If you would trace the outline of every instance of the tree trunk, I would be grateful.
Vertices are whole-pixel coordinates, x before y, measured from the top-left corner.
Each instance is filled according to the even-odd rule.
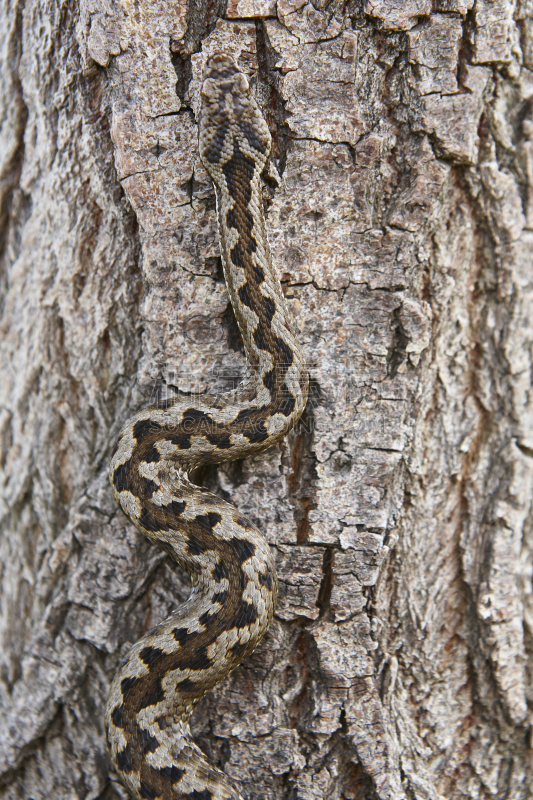
[[[308,359],[313,388],[305,417],[283,443],[261,455],[197,474],[197,481],[228,498],[262,530],[276,554],[281,592],[274,623],[256,652],[196,708],[191,725],[198,744],[235,780],[248,800],[441,800],[531,797],[533,676],[532,525],[533,467],[533,5],[525,0],[184,0],[2,0],[0,178],[2,330],[0,403],[2,526],[0,796],[9,800],[113,800],[127,796],[110,769],[103,734],[103,711],[109,682],[128,648],[187,596],[187,579],[121,515],[112,498],[106,474],[110,448],[124,420],[160,395],[230,389],[244,372],[245,358],[219,265],[212,186],[197,157],[196,118],[200,77],[207,54],[228,51],[250,77],[273,134],[274,147],[264,192],[273,256]]]

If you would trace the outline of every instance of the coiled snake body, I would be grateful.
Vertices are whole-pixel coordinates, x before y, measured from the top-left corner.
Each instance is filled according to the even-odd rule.
[[[208,60],[203,84],[199,142],[201,159],[215,184],[220,246],[225,278],[250,366],[249,374],[236,390],[222,395],[206,395],[193,403],[178,399],[152,406],[135,415],[121,430],[113,455],[109,472],[116,500],[139,531],[168,552],[191,576],[192,590],[188,601],[131,649],[112,682],[106,709],[106,725],[110,754],[120,777],[134,798],[173,800],[243,800],[222,772],[212,766],[190,738],[188,719],[196,702],[254,650],[270,623],[276,601],[277,583],[272,554],[261,534],[228,503],[188,481],[188,473],[196,466],[244,457],[277,443],[297,421],[306,404],[308,380],[302,353],[290,326],[279,282],[272,267],[265,230],[260,182],[270,149],[270,133],[245,79],[229,56],[217,53]]]

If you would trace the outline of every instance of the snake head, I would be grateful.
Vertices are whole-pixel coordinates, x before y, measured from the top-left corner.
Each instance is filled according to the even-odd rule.
[[[267,125],[252,93],[248,79],[238,68],[233,58],[223,53],[216,53],[207,60],[201,92],[199,144],[200,156],[207,170],[212,173],[214,165],[222,166],[232,158],[236,148],[251,155],[261,171],[269,155],[271,146],[271,136]]]

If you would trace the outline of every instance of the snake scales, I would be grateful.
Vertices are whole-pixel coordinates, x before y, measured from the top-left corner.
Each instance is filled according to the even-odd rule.
[[[194,467],[249,456],[278,442],[297,421],[306,404],[308,383],[303,354],[292,331],[278,278],[273,270],[265,230],[260,181],[270,150],[270,133],[246,80],[230,57],[219,52],[208,60],[201,92],[199,148],[201,160],[215,184],[221,256],[227,285],[251,369],[236,390],[223,394],[202,396],[200,403],[175,398],[152,406],[138,413],[124,425],[113,451],[109,474],[116,500],[139,531],[163,548],[189,573],[193,585],[189,599],[173,614],[132,647],[113,680],[106,707],[106,727],[111,758],[122,780],[134,798],[173,800],[243,800],[224,773],[210,765],[201,751],[190,739],[189,717],[196,702],[253,651],[270,624],[276,600],[277,582],[272,555],[263,537],[233,506],[188,480],[188,474]]]

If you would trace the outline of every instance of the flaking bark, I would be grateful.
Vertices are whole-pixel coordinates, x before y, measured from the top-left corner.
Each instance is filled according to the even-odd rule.
[[[197,708],[191,725],[199,745],[236,780],[249,800],[477,800],[531,797],[532,655],[533,325],[533,7],[525,0],[314,0],[231,0],[210,4],[192,0],[3,1],[0,22],[0,284],[2,321],[0,403],[1,530],[0,797],[12,800],[126,797],[110,770],[103,737],[103,712],[109,681],[128,647],[187,595],[185,578],[122,517],[111,497],[106,472],[112,442],[123,422],[142,405],[169,393],[229,390],[244,372],[245,359],[219,266],[212,187],[197,158],[196,115],[202,64],[214,50],[228,50],[248,73],[275,140],[264,192],[273,254],[308,360],[314,390],[304,420],[281,445],[255,458],[204,471],[196,479],[235,503],[268,537],[278,560],[280,597],[275,621],[260,648]]]

